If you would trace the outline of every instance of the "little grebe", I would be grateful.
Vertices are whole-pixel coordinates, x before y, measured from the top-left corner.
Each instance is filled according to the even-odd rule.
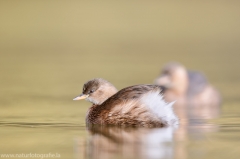
[[[173,102],[168,104],[163,100],[162,91],[162,87],[157,85],[137,85],[128,87],[118,91],[112,84],[105,80],[100,78],[96,78],[89,81],[84,84],[82,94],[72,100],[78,100],[85,99],[94,104],[89,110],[86,117],[86,123],[89,124],[110,125],[131,126],[157,127],[169,126],[178,124],[178,119],[174,113],[172,109]]]
[[[185,104],[196,105],[220,105],[221,101],[220,95],[218,91],[209,83],[208,82],[204,75],[199,72],[187,70],[185,67],[177,63],[168,63],[163,69],[160,76],[155,80],[154,84],[160,85],[165,87],[166,88],[164,96],[167,101],[177,100],[177,105],[179,101]]]

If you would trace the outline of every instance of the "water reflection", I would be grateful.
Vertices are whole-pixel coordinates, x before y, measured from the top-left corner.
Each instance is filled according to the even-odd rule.
[[[208,140],[206,134],[218,131],[218,126],[204,123],[202,119],[194,122],[187,126],[182,124],[179,128],[170,127],[164,128],[130,128],[112,127],[96,126],[87,128],[89,135],[85,140],[81,138],[77,138],[75,141],[75,153],[76,158],[101,159],[123,158],[142,159],[147,159],[178,158],[183,159],[189,157],[189,149],[188,142],[196,140],[205,142],[204,141]],[[198,150],[194,150],[194,153],[198,153]]]
[[[95,158],[106,159],[115,158],[119,156],[126,158],[143,158],[143,159],[147,158],[151,159],[152,158],[173,158],[173,142],[174,131],[177,129],[172,127],[164,128],[156,128],[152,129],[142,128],[130,128],[108,127],[95,126],[93,127],[89,127],[88,130],[90,135],[87,142],[86,151],[86,158]]]

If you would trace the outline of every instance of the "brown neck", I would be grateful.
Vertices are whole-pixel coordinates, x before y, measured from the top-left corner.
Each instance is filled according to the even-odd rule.
[[[100,88],[99,89],[99,90],[92,95],[88,97],[88,101],[89,101],[95,105],[100,105],[109,98],[116,93],[117,93],[118,90],[113,86],[109,87],[104,86]]]
[[[101,93],[104,93],[100,96],[98,97],[100,97],[99,100],[99,104],[101,104],[109,98],[118,92],[118,90],[114,87],[109,87],[108,89]]]

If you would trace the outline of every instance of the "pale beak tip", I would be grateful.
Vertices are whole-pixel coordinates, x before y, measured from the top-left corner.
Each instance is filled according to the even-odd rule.
[[[74,100],[80,100],[85,99],[90,95],[86,95],[82,94],[74,98],[72,99]]]
[[[78,97],[73,98],[73,100],[80,100],[80,99],[79,95]]]

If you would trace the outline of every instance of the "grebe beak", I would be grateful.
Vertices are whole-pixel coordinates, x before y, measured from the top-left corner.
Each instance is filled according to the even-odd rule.
[[[85,99],[90,95],[81,94],[80,95],[74,98],[73,100],[80,100]]]

